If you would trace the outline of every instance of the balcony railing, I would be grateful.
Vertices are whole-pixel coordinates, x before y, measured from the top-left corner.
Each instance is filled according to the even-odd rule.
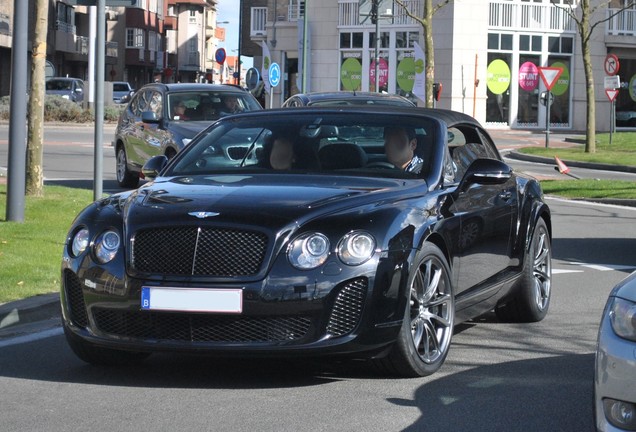
[[[0,13],[0,34],[11,35],[11,23],[9,15]]]
[[[89,41],[88,37],[75,35],[74,37],[75,41],[75,52],[84,55],[88,55],[88,51]]]
[[[552,5],[529,4],[525,2],[498,1],[500,2],[490,2],[489,17],[489,26],[491,29],[508,30],[548,30],[566,32],[574,32],[575,30],[573,21],[565,8],[569,6],[559,7]]]
[[[251,37],[260,36],[266,36],[267,11],[267,7],[251,7],[250,34]]]
[[[370,25],[371,23],[367,16],[362,13],[360,9],[360,4],[359,0],[339,0],[339,10],[338,25],[348,27],[366,25]],[[395,9],[391,11],[391,14],[387,16],[386,11],[381,11],[381,19],[386,20],[386,23],[395,24],[403,24],[410,25],[418,23],[414,19],[410,18],[405,10],[394,2]],[[407,10],[416,16],[423,16],[423,5],[421,0],[403,0]]]
[[[112,41],[106,41],[106,45],[105,52],[106,56],[111,57],[117,58],[118,56],[118,42]]]
[[[636,9],[626,9],[619,13],[620,9],[608,8],[606,11],[606,18],[608,18],[606,26],[606,34],[614,36],[636,36]]]
[[[76,31],[76,27],[73,25],[63,21],[59,20],[57,20],[55,24],[55,28],[56,30],[74,34]]]

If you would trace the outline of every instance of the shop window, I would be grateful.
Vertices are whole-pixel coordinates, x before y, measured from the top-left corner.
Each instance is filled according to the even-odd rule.
[[[340,48],[351,48],[351,33],[343,32],[344,33],[340,33]]]
[[[352,35],[352,48],[362,48],[363,46],[363,33],[361,32],[354,32]]]
[[[487,93],[486,118],[486,122],[504,124],[508,124],[510,100],[510,90],[511,72],[510,68],[511,60],[511,55],[502,53],[488,53],[488,60]]]
[[[513,34],[506,34],[490,33],[488,36],[488,49],[493,50],[505,50],[509,51],[512,50],[513,44]]]

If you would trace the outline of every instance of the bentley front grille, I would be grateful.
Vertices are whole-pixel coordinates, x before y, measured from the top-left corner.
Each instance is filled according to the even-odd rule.
[[[304,337],[310,327],[311,318],[303,316],[259,317],[225,316],[204,314],[152,312],[146,311],[123,311],[111,309],[95,308],[93,314],[98,330],[111,335],[136,338],[177,341],[235,343],[260,342],[274,342],[293,341]]]
[[[132,266],[135,270],[143,273],[226,277],[249,276],[257,274],[262,266],[267,247],[267,236],[261,232],[233,229],[194,227],[172,227],[166,228],[141,230],[135,234],[132,244]]]
[[[358,324],[361,317],[368,286],[367,278],[361,278],[349,281],[341,288],[337,295],[327,326],[327,334],[334,337],[342,336],[352,332]]]

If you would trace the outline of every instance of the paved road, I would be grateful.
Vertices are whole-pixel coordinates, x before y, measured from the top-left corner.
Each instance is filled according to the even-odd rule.
[[[504,431],[508,432],[593,431],[592,396],[595,341],[603,305],[612,286],[636,267],[636,209],[549,199],[554,221],[553,297],[550,312],[543,322],[532,324],[500,324],[492,314],[457,327],[447,362],[435,376],[418,379],[394,379],[376,375],[359,363],[309,360],[287,361],[221,361],[199,356],[153,355],[139,367],[90,368],[72,355],[57,325],[19,338],[0,340],[0,401],[3,431],[46,430],[51,432],[71,430],[140,430],[325,431]]]

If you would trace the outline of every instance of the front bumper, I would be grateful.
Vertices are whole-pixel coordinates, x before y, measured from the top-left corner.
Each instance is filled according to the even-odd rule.
[[[243,312],[239,314],[145,310],[141,308],[141,288],[148,282],[124,276],[124,280],[114,282],[112,275],[89,270],[76,272],[69,267],[63,268],[61,298],[64,324],[67,329],[87,342],[106,347],[136,351],[150,351],[206,352],[212,354],[302,355],[370,353],[381,351],[393,343],[401,325],[405,306],[389,287],[375,295],[373,286],[374,275],[347,275],[340,280],[310,284],[306,281],[283,278],[235,285],[243,292]],[[192,287],[184,282],[168,284],[172,287]],[[215,288],[231,288],[225,282]],[[199,283],[198,288],[214,289],[215,286],[202,287]]]
[[[617,336],[612,329],[608,313],[604,313],[599,331],[599,335],[595,366],[594,398],[596,426],[599,431],[613,431],[636,430],[636,429],[623,429],[613,426],[608,419],[612,416],[610,406],[604,406],[604,400],[612,400],[633,405],[636,411],[636,343],[624,339]],[[636,417],[633,422],[636,427]]]

